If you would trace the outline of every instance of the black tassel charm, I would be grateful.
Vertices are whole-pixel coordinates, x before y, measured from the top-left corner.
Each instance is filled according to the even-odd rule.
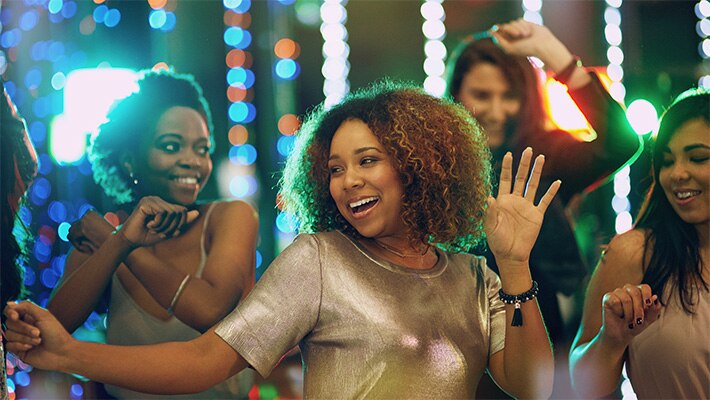
[[[499,297],[501,301],[507,304],[514,304],[514,311],[511,326],[523,326],[523,319],[521,309],[521,304],[536,297],[537,297],[539,291],[537,282],[532,280],[532,286],[530,290],[518,295],[511,295],[504,292],[502,288],[499,291]]]
[[[512,320],[511,326],[521,326],[523,325],[523,321],[521,309],[521,302],[517,301],[516,303],[515,301],[515,307]]]

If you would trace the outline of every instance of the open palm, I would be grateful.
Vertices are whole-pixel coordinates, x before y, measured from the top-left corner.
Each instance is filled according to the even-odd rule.
[[[512,172],[513,157],[509,152],[504,156],[503,160],[498,194],[496,198],[490,197],[485,219],[484,226],[490,249],[498,261],[506,260],[514,262],[527,262],[531,251],[539,233],[545,212],[547,208],[559,189],[561,182],[557,180],[550,186],[538,205],[534,204],[535,195],[537,191],[544,162],[544,156],[540,155],[536,159],[530,175],[529,173],[533,151],[528,147],[523,153],[519,167],[513,183]]]

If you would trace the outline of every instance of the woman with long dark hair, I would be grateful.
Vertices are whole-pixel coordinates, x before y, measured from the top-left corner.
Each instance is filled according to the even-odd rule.
[[[624,362],[636,394],[641,398],[710,398],[710,341],[707,336],[710,331],[710,215],[710,90],[698,88],[684,92],[672,104],[661,119],[652,154],[654,182],[634,229],[613,239],[603,255],[588,288],[583,319],[570,356],[574,387],[584,397],[597,397],[609,394],[617,387]]]

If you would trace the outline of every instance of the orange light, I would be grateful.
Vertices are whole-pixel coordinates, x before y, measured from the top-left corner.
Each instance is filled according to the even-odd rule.
[[[291,39],[283,38],[276,42],[274,48],[274,52],[278,58],[283,58],[296,59],[300,54],[300,46],[296,42]]]
[[[294,134],[298,130],[300,126],[300,122],[297,116],[293,114],[285,114],[280,118],[278,122],[278,126],[279,132],[285,135],[289,136]]]
[[[229,86],[227,90],[227,96],[230,102],[240,102],[245,100],[248,94],[248,90],[242,86]]]
[[[229,129],[228,136],[229,141],[233,146],[241,145],[245,144],[248,138],[248,132],[245,126],[241,125],[236,125]]]
[[[152,68],[153,71],[158,71],[163,70],[168,71],[170,68],[167,63],[163,62],[157,62]]]
[[[104,3],[105,0],[93,0],[95,4],[100,4]]]
[[[226,63],[228,67],[233,68],[239,67],[243,66],[246,59],[246,54],[243,50],[237,49],[233,49],[229,51],[226,57]]]
[[[252,22],[250,13],[245,13],[241,14],[237,13],[232,10],[225,11],[223,19],[226,26],[238,26],[248,30]]]
[[[155,10],[161,9],[165,7],[167,3],[167,0],[148,0],[148,2],[151,8]]]

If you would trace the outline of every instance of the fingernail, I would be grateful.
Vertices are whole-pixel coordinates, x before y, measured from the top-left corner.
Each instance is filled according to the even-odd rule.
[[[628,325],[629,329],[633,329],[634,328],[634,324],[632,323]]]
[[[636,324],[639,325],[641,325],[643,321],[641,318],[637,318],[636,320]]]
[[[39,330],[35,329],[31,330],[31,335],[37,337],[38,337],[40,333]]]

